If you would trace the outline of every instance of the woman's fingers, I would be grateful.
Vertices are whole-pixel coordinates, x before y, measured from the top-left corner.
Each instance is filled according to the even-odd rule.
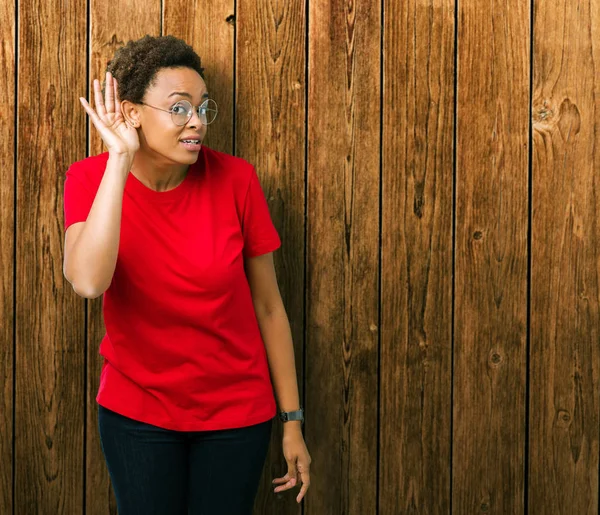
[[[110,130],[109,130],[104,122],[92,108],[84,98],[80,96],[80,100],[84,108],[89,115],[92,122],[98,131],[100,135],[106,144],[110,146],[111,140],[114,140],[114,136]]]
[[[94,124],[98,129],[105,126],[104,122],[100,118],[96,112],[91,107],[85,98],[79,97],[80,101]]]
[[[288,471],[286,475],[280,478],[275,478],[271,483],[278,486],[274,489],[274,493],[276,493],[291,489],[295,486],[301,484],[301,488],[299,493],[296,498],[296,502],[300,503],[304,497],[310,485],[310,474],[309,470],[311,461],[310,457],[307,452],[306,455],[300,455],[297,460],[289,459],[285,459],[288,463]]]
[[[98,79],[94,79],[93,83],[94,91],[95,110],[100,117],[105,117],[106,111],[103,100],[102,95],[101,87],[100,83]]]
[[[118,117],[122,116],[120,101],[120,98],[118,94],[118,85],[116,79],[115,80],[113,76],[114,93],[115,105],[115,112],[117,116]]]
[[[302,499],[305,495],[310,485],[310,474],[307,469],[307,471],[303,472],[299,469],[300,478],[302,485],[301,489],[296,499],[297,502],[300,503]]]
[[[105,107],[108,114],[115,112],[115,107],[114,88],[112,75],[108,72],[106,72],[105,87]]]
[[[285,484],[279,486],[274,489],[274,493],[276,493],[287,490],[294,487],[297,481],[297,475],[296,471],[294,467],[289,467],[288,472],[283,478],[279,478],[275,481],[285,480]]]
[[[287,473],[284,477],[274,479],[272,482],[273,484],[278,485],[284,484],[289,482],[290,481],[290,477]]]

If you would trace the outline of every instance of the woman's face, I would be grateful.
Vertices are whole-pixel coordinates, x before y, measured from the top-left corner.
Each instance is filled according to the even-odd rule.
[[[197,111],[193,108],[192,115],[186,125],[180,126],[173,121],[169,111],[180,101],[187,100],[194,106],[198,106],[208,98],[208,94],[205,82],[195,70],[188,68],[163,68],[157,74],[152,85],[146,91],[142,105],[137,106],[136,113],[138,122],[141,150],[151,154],[160,161],[181,164],[194,164],[197,160],[202,141],[206,134],[207,128],[198,117]],[[182,140],[198,140],[193,143],[186,142]]]

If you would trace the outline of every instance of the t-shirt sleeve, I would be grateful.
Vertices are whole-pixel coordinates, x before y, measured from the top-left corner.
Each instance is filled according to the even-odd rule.
[[[245,199],[242,224],[242,229],[244,240],[244,244],[243,253],[244,257],[253,257],[272,252],[280,247],[281,243],[280,238],[271,218],[267,202],[254,167],[252,167],[250,180]]]
[[[66,178],[64,184],[64,205],[65,225],[64,230],[66,231],[68,227],[77,222],[86,221],[95,197],[95,195],[87,181],[80,164],[74,163],[69,168],[66,173]]]

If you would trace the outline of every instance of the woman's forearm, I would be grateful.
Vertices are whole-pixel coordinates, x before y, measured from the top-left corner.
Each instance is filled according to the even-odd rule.
[[[290,326],[285,309],[281,308],[258,317],[259,325],[265,346],[272,380],[280,411],[293,411],[300,408],[298,386],[295,364],[294,350]],[[289,421],[284,424],[284,429],[300,429],[301,421]]]

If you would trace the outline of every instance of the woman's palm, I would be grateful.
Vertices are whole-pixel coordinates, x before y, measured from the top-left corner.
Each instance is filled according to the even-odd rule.
[[[107,72],[106,77],[105,98],[103,100],[99,82],[96,78],[94,84],[95,110],[89,105],[85,99],[81,98],[80,99],[84,108],[89,115],[109,151],[120,154],[134,154],[139,148],[139,138],[136,129],[127,123],[122,113],[116,80]]]
[[[136,129],[127,124],[121,112],[120,106],[119,105],[117,112],[105,114],[106,119],[105,123],[106,127],[110,133],[108,137],[115,135],[125,146],[125,148],[135,151],[139,149],[139,137]]]

